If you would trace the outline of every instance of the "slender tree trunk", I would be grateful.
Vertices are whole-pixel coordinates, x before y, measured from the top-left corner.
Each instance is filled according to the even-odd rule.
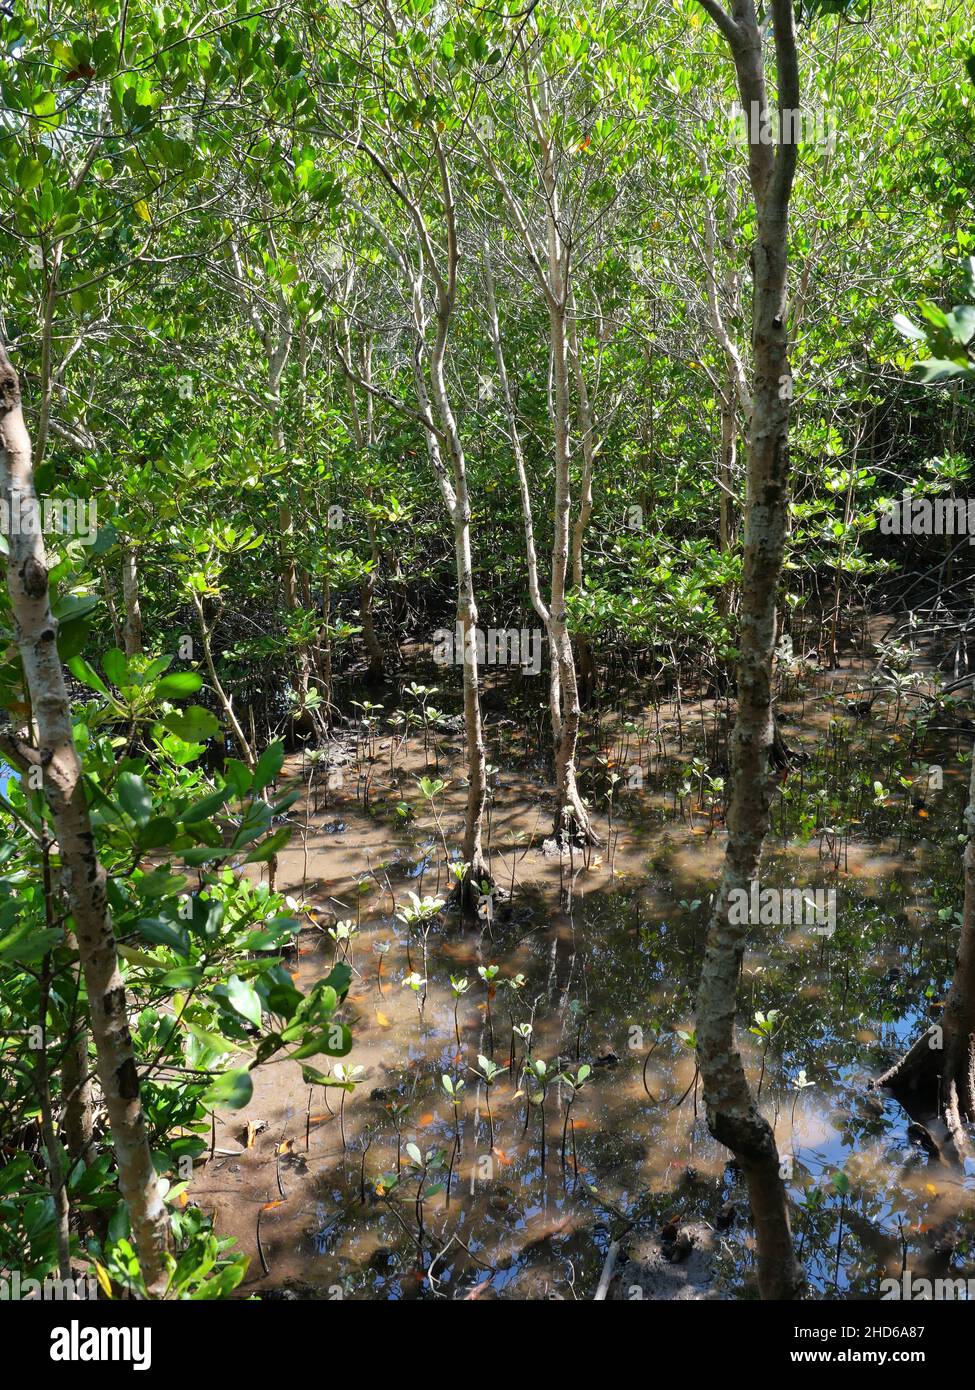
[[[376,634],[373,609],[376,583],[379,571],[380,557],[374,517],[367,512],[366,522],[370,549],[370,567],[360,582],[360,618],[363,640],[369,659],[368,677],[370,681],[382,681],[385,671],[385,656]],[[347,375],[346,382],[352,426],[357,449],[362,453],[373,443],[373,421],[371,397],[367,389],[365,407],[366,421],[364,426],[357,399],[355,381]],[[363,379],[367,386],[371,385],[371,348],[366,342],[363,352]],[[346,324],[345,329],[346,357],[351,362],[351,338]],[[366,491],[367,506],[373,502],[373,490],[370,486]]]
[[[141,611],[138,566],[134,545],[128,544],[122,550],[122,583],[125,617],[123,633],[124,639],[125,656],[139,655],[143,654],[143,628]]]
[[[752,327],[754,378],[749,434],[738,674],[738,714],[731,742],[731,794],[728,813],[728,840],[723,871],[712,911],[697,1006],[697,1050],[709,1126],[713,1136],[733,1151],[744,1173],[756,1229],[760,1294],[767,1299],[791,1299],[801,1295],[802,1277],[793,1247],[788,1206],[774,1135],[751,1093],[736,1038],[738,980],[746,941],[747,925],[731,922],[729,909],[732,890],[748,890],[758,874],[769,817],[769,758],[773,737],[771,677],[776,634],[776,598],[787,532],[789,465],[788,438],[791,383],[786,320],[788,211],[796,160],[795,144],[749,146],[749,169],[758,218],[752,257],[754,293]],[[744,109],[766,111],[762,40],[752,0],[734,0],[733,17],[715,0],[704,4],[730,43]],[[772,11],[781,111],[799,109],[799,90],[791,0],[773,0]]]
[[[453,189],[445,152],[438,137],[433,139],[443,203],[447,246],[446,276],[433,272],[436,289],[436,331],[428,356],[430,391],[440,426],[440,436],[427,431],[428,449],[453,526],[457,588],[457,620],[463,629],[463,678],[468,787],[463,856],[469,867],[463,895],[468,908],[474,904],[478,885],[491,884],[491,875],[482,847],[482,829],[487,797],[487,768],[481,709],[477,632],[478,614],[474,590],[470,521],[471,513],[466,457],[447,388],[444,366],[447,343],[456,301],[458,250]],[[414,319],[421,331],[424,320],[421,284],[414,283]],[[421,408],[430,414],[422,372],[418,372]],[[450,460],[449,474],[439,449],[442,437]],[[434,266],[428,248],[424,253],[430,270]]]
[[[466,461],[447,393],[443,374],[442,351],[435,349],[431,361],[431,388],[438,415],[443,424],[452,463],[453,487],[453,505],[449,507],[453,527],[457,589],[457,619],[463,630],[463,667],[464,713],[467,756],[468,792],[463,853],[464,861],[470,866],[469,879],[475,883],[490,881],[490,873],[482,849],[482,827],[487,795],[486,757],[480,701],[480,678],[477,645],[478,613],[474,591],[470,523],[471,512],[467,481]],[[446,340],[447,320],[442,318],[437,339]]]
[[[555,457],[556,461],[552,572],[550,637],[557,666],[561,697],[561,725],[556,750],[555,773],[556,835],[568,835],[584,843],[597,844],[598,839],[578,790],[575,761],[581,710],[575,662],[567,624],[567,583],[570,537],[570,454],[568,420],[569,401],[567,348],[564,297],[561,293],[549,308],[551,342],[553,350]]]
[[[149,1292],[160,1293],[166,1284],[164,1258],[169,1242],[169,1223],[151,1159],[128,1018],[128,1007],[107,900],[105,871],[97,857],[78,753],[73,740],[70,704],[56,645],[57,624],[51,611],[48,578],[33,480],[30,440],[22,416],[18,376],[0,347],[0,482],[12,515],[32,514],[34,525],[11,534],[7,578],[17,639],[37,728],[38,750],[22,748],[23,755],[43,768],[43,785],[56,830],[61,867],[87,990],[99,1079],[112,1133],[121,1191],[126,1201],[143,1275]]]
[[[558,746],[561,735],[561,692],[558,661],[555,652],[550,611],[542,595],[539,577],[539,567],[534,532],[533,509],[523,446],[506,364],[497,307],[489,244],[485,237],[482,248],[485,276],[485,298],[488,331],[492,341],[518,481],[524,529],[528,586],[532,606],[544,625],[549,642],[550,659],[549,670],[549,704],[554,743]]]
[[[66,1040],[62,1061],[62,1087],[64,1102],[62,1121],[67,1150],[72,1163],[88,1159],[93,1133],[93,1098],[88,1056],[88,1029],[79,1023],[75,1035]]]
[[[101,582],[102,591],[109,614],[116,646],[123,651],[125,641],[123,629],[120,622],[110,579],[105,564],[98,560],[97,568]]]
[[[571,463],[569,424],[569,354],[566,326],[569,286],[568,273],[569,257],[560,228],[559,191],[551,138],[552,118],[546,103],[546,77],[539,75],[539,100],[534,95],[528,55],[523,49],[526,96],[540,153],[541,192],[546,226],[545,250],[541,252],[504,175],[482,143],[481,149],[528,254],[530,265],[546,304],[550,328],[549,409],[553,424],[555,480],[551,585],[548,628],[551,667],[550,706],[556,747],[554,832],[560,838],[570,835],[582,843],[597,844],[599,840],[578,790],[575,760],[581,712],[575,661],[567,625],[566,590],[570,559]]]
[[[577,593],[583,587],[583,555],[584,541],[593,510],[593,482],[595,451],[593,415],[578,342],[578,332],[574,302],[570,300],[568,326],[568,346],[576,387],[577,416],[583,455],[583,464],[578,513],[572,527],[572,584]],[[575,639],[579,660],[580,701],[587,706],[592,698],[596,677],[595,661],[588,635],[580,632]]]
[[[369,681],[382,681],[385,671],[385,655],[376,633],[373,609],[376,583],[379,564],[379,555],[374,522],[370,519],[367,523],[370,546],[370,569],[362,578],[360,585],[360,619],[364,644],[369,658],[368,677]]]
[[[199,595],[194,591],[192,598],[197,615],[205,663],[215,695],[239,747],[244,760],[251,771],[255,768],[257,760],[256,750],[248,740],[233,708],[232,701],[228,696],[218,676],[212,654],[211,633],[205,617],[202,601]]]

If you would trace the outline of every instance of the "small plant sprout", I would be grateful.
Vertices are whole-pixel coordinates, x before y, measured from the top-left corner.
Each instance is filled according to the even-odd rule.
[[[414,1208],[417,1227],[417,1237],[418,1259],[422,1268],[424,1234],[423,1204],[443,1191],[445,1186],[443,1181],[436,1181],[427,1186],[428,1176],[442,1170],[445,1162],[444,1150],[438,1149],[430,1149],[424,1154],[415,1142],[410,1142],[405,1147],[405,1152],[418,1179],[414,1202]]]
[[[526,977],[520,972],[511,977],[499,980],[499,987],[507,991],[509,996],[508,1015],[512,1030],[510,1038],[509,1057],[509,1065],[513,1070],[514,1064],[514,1023],[513,1004],[514,1000],[526,984]]]
[[[352,1093],[364,1077],[364,1067],[360,1065],[349,1065],[341,1063],[335,1063],[332,1074],[336,1083],[342,1090],[339,1114],[341,1135],[343,1150],[347,1149],[346,1136],[344,1126],[344,1110],[347,1095]]]
[[[490,1048],[492,1055],[495,1047],[491,1003],[496,987],[494,983],[500,968],[496,963],[488,966],[478,966],[478,975],[486,987],[487,1015],[490,1037]]]
[[[773,1037],[780,1026],[781,1015],[779,1010],[772,1009],[767,1014],[760,1011],[756,1011],[753,1024],[748,1031],[762,1040],[762,1062],[756,1098],[760,1098],[765,1074],[767,1053]]]
[[[429,932],[434,921],[445,905],[444,899],[432,897],[419,898],[412,890],[408,895],[411,903],[395,915],[406,924],[408,932],[415,926],[419,927],[422,945],[423,963],[423,978],[419,987],[412,985],[411,981],[418,978],[413,970],[403,983],[417,989],[422,987],[423,993],[418,1005],[421,1017],[426,997],[427,958]]]
[[[490,1100],[490,1090],[496,1078],[507,1071],[507,1067],[497,1065],[490,1059],[479,1053],[477,1068],[472,1068],[475,1074],[484,1082],[486,1106],[489,1124],[490,1148],[494,1150],[494,1138],[493,1119]]]
[[[795,1093],[792,1109],[792,1121],[793,1127],[795,1122],[795,1116],[797,1104],[802,1091],[815,1085],[816,1084],[808,1079],[805,1068],[801,1068],[791,1083]]]
[[[444,1093],[450,1100],[453,1112],[455,1141],[454,1150],[455,1154],[461,1147],[459,1124],[459,1107],[462,1101],[466,1085],[463,1079],[454,1080],[449,1074],[444,1073],[441,1078],[441,1082]],[[448,1199],[449,1195],[449,1176],[448,1178]],[[452,1169],[453,1157],[450,1164]]]
[[[443,1089],[450,1099],[452,1104],[456,1107],[460,1102],[466,1083],[461,1079],[455,1080],[448,1074],[443,1074],[441,1079]]]
[[[407,894],[411,901],[409,905],[397,911],[396,917],[409,927],[415,926],[434,918],[441,912],[445,905],[445,900],[437,897],[427,896],[421,899],[415,892],[411,891]]]
[[[459,1031],[458,1010],[459,1001],[467,992],[469,988],[469,982],[466,977],[458,977],[450,975],[450,984],[453,1001],[453,1011],[456,1043],[459,1051],[461,1047],[461,1043]]]
[[[446,789],[449,783],[439,778],[420,777],[417,781],[417,785],[424,799],[428,801],[439,833],[444,853],[444,862],[449,863],[450,857],[437,803],[437,799]]]
[[[535,1105],[539,1108],[540,1122],[540,1161],[543,1172],[545,1164],[545,1103],[548,1087],[552,1079],[547,1062],[541,1058],[533,1058],[528,1061],[525,1071],[527,1085],[526,1130],[531,1104]]]
[[[588,1064],[581,1064],[574,1075],[568,1070],[562,1073],[560,1079],[568,1088],[569,1093],[566,1107],[562,1138],[561,1153],[561,1162],[563,1171],[565,1167],[567,1134],[569,1129],[572,1107],[576,1099],[591,1075],[592,1067]],[[578,1174],[575,1162],[575,1148],[573,1136],[574,1175],[577,1179]]]
[[[390,949],[390,945],[389,941],[379,940],[373,943],[372,950],[378,956],[377,975],[377,986],[381,997],[383,996],[382,981],[382,974],[383,962]]]
[[[418,1014],[422,1015],[425,1004],[427,979],[414,970],[402,980],[402,987],[410,988],[417,997]]]
[[[409,1110],[409,1103],[404,1100],[392,1100],[387,1107],[395,1125],[397,1140],[397,1167],[396,1172],[397,1178],[401,1170],[402,1140],[402,1122]]]
[[[334,944],[334,958],[337,959],[340,948],[344,959],[349,960],[351,965],[351,949],[355,939],[359,933],[359,927],[351,920],[337,921],[334,926],[328,929],[328,934]]]

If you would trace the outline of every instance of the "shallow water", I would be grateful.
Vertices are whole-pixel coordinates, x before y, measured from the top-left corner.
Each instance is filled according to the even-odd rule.
[[[435,821],[414,783],[427,761],[419,736],[404,748],[379,731],[361,743],[356,770],[316,813],[313,806],[280,861],[277,882],[309,909],[296,968],[306,986],[328,971],[336,951],[325,930],[338,918],[359,919],[350,958],[355,974],[346,1009],[355,1044],[344,1065],[363,1068],[353,1095],[309,1089],[290,1063],[262,1067],[247,1112],[221,1117],[215,1158],[198,1173],[193,1193],[252,1257],[246,1292],[292,1287],[307,1296],[389,1299],[427,1297],[591,1298],[612,1233],[639,1210],[650,1227],[666,1215],[709,1222],[721,1231],[715,1293],[753,1297],[753,1242],[740,1180],[706,1130],[693,1059],[693,1007],[711,893],[723,854],[720,798],[697,773],[690,794],[680,791],[716,711],[685,705],[681,733],[638,712],[602,724],[583,757],[592,796],[609,768],[639,769],[642,786],[618,785],[611,820],[605,796],[598,801],[603,850],[559,858],[541,848],[550,825],[537,751],[522,727],[489,724],[495,773],[490,835],[494,873],[514,897],[494,922],[466,927],[450,912],[423,937],[395,917],[408,895],[445,892],[442,840],[457,842],[464,800],[456,735],[438,737],[439,776],[450,778]],[[899,706],[878,704],[867,722],[843,716],[822,683],[782,709],[792,738],[812,755],[777,788],[762,885],[837,888],[837,927],[833,937],[792,926],[754,928],[741,983],[740,1037],[749,1075],[775,1132],[794,1200],[794,1226],[814,1297],[877,1297],[880,1278],[911,1270],[968,1274],[975,1182],[929,1162],[907,1137],[909,1118],[895,1102],[865,1087],[933,1019],[951,969],[952,927],[936,916],[959,906],[958,828],[966,774],[956,755],[964,740],[913,734]],[[546,1061],[549,1076],[593,1068],[578,1094],[556,1079],[533,1104],[521,1079],[527,1046],[514,1027],[531,1021],[530,1056]],[[918,807],[896,779],[920,761],[944,767],[943,786]],[[490,1122],[478,1054],[506,1069],[490,1087]],[[238,1144],[248,1119],[268,1122],[248,1149]],[[770,1041],[746,1030],[776,1009]],[[424,1182],[406,1148],[410,1144],[434,1165]],[[426,978],[425,999],[401,983],[413,970]],[[455,1014],[450,976],[469,982]],[[465,1083],[455,1106],[442,1077]],[[489,989],[476,972],[492,964],[500,968]],[[410,824],[395,809],[405,798],[416,810]]]

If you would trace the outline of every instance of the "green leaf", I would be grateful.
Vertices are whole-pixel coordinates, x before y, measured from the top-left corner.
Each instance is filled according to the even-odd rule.
[[[219,733],[220,727],[219,723],[212,713],[200,706],[193,705],[182,711],[173,711],[166,715],[163,722],[165,728],[187,742],[201,742]]]
[[[122,687],[127,683],[128,675],[128,664],[124,653],[117,648],[111,648],[105,653],[102,664],[105,674],[112,683],[118,687]]]
[[[249,1072],[244,1069],[235,1069],[218,1076],[201,1097],[201,1102],[209,1108],[218,1108],[239,1109],[247,1105],[251,1099],[253,1091],[253,1083]]]
[[[67,662],[68,668],[76,680],[80,683],[107,697],[109,696],[109,691],[101,679],[85,659],[76,655]]]
[[[905,315],[899,313],[894,316],[893,323],[898,332],[907,339],[918,342],[926,342],[926,336],[923,330],[916,325]]]
[[[253,781],[253,790],[255,794],[264,789],[280,772],[284,758],[284,745],[281,740],[277,740],[265,749],[258,762],[255,771]]]
[[[158,848],[170,844],[177,834],[177,827],[171,819],[163,816],[151,818],[139,833],[137,842],[140,849],[144,851]]]
[[[253,985],[240,979],[237,975],[231,975],[224,988],[225,997],[235,1011],[256,1027],[260,1027],[262,1014],[261,1002]]]
[[[123,771],[119,776],[116,787],[119,802],[124,810],[139,828],[146,825],[152,813],[152,799],[141,777],[129,771]]]
[[[221,808],[228,798],[228,789],[224,787],[213,792],[194,803],[183,812],[180,818],[184,825],[190,825],[207,820]]]
[[[198,673],[188,671],[168,674],[161,679],[156,686],[155,692],[158,697],[166,699],[183,698],[196,692],[202,687],[202,679]]]
[[[293,828],[286,826],[280,828],[248,854],[245,859],[244,863],[263,862],[268,862],[278,851],[286,846],[290,840],[293,833]]]
[[[0,960],[19,963],[29,963],[42,958],[57,946],[63,939],[62,931],[55,929],[33,931],[30,922],[24,921],[12,932],[0,939]]]
[[[185,930],[162,918],[140,918],[136,924],[139,934],[147,940],[159,944],[165,945],[184,958],[189,958],[189,938]]]
[[[19,161],[17,171],[17,181],[22,191],[27,192],[37,186],[43,178],[44,167],[40,160],[26,155]]]

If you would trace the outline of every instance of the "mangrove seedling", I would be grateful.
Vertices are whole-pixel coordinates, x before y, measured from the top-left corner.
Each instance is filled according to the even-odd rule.
[[[347,1148],[346,1135],[344,1125],[344,1109],[347,1095],[352,1093],[364,1077],[364,1067],[360,1065],[348,1065],[341,1063],[336,1063],[332,1074],[336,1083],[342,1090],[339,1114],[340,1124],[340,1129],[343,1151]]]
[[[756,1011],[753,1024],[748,1031],[762,1040],[762,1058],[760,1074],[757,1089],[756,1099],[760,1098],[765,1074],[767,1053],[773,1037],[780,1025],[780,1011],[772,1009],[766,1014],[761,1011]]]
[[[478,1067],[470,1069],[484,1082],[486,1106],[489,1124],[490,1148],[494,1150],[494,1141],[493,1118],[490,1100],[490,1090],[495,1078],[507,1071],[507,1067],[494,1064],[492,1060],[479,1053],[478,1058]]]
[[[561,1160],[563,1171],[565,1167],[567,1134],[569,1128],[572,1107],[578,1095],[591,1075],[592,1069],[589,1064],[581,1064],[574,1077],[568,1069],[560,1075],[560,1079],[569,1089],[563,1128],[561,1151]],[[578,1176],[576,1169],[574,1176]]]
[[[495,1043],[493,1029],[493,1020],[491,1006],[491,1001],[494,996],[495,988],[494,982],[499,972],[500,967],[496,964],[488,966],[478,966],[478,974],[486,988],[487,1011],[490,1039],[490,1051],[493,1056]]]
[[[458,1051],[462,1048],[459,1031],[458,1012],[459,1001],[469,988],[469,982],[466,977],[458,977],[450,975],[450,983],[453,1000],[453,1010],[455,1033]]]

